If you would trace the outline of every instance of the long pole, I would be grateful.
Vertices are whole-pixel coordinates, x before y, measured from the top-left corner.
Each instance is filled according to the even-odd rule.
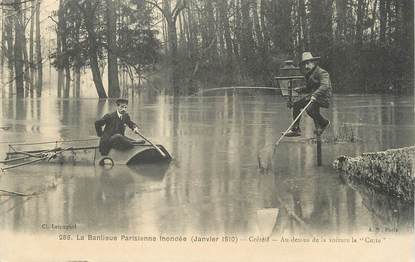
[[[274,146],[274,154],[276,149],[280,142],[283,138],[291,129],[301,116],[311,104],[313,101],[310,100],[307,105],[303,108],[299,115],[298,115],[287,129],[280,137],[277,141]]]
[[[0,170],[4,172],[6,170],[18,167],[23,166],[30,164],[35,163],[48,159],[52,159],[57,156],[56,155],[65,151],[73,149],[73,147],[67,147],[69,148],[62,149],[52,153],[53,152],[48,151],[46,151],[50,153],[45,153],[42,155],[36,156],[38,155],[28,154],[27,158],[28,157],[38,157],[38,159],[36,159],[29,161],[13,165],[2,168]],[[22,152],[20,153],[25,153],[23,152]]]
[[[30,164],[42,161],[48,158],[49,157],[44,157],[37,159],[22,163],[14,165],[9,166],[7,167],[1,168],[1,171],[3,171],[14,168]]]
[[[23,156],[25,157],[14,158],[1,161],[0,162],[2,164],[11,163],[9,162],[14,162],[27,159],[32,157],[30,156]]]
[[[166,154],[159,148],[149,140],[145,137],[139,132],[137,132],[138,135],[151,145],[161,154],[164,159],[166,156]]]

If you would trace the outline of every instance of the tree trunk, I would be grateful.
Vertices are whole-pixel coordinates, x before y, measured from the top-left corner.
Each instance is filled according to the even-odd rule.
[[[178,62],[177,41],[177,35],[175,21],[171,20],[167,20],[169,47],[171,60],[172,74],[172,79],[173,90],[175,95],[179,94],[178,77],[178,70],[177,66]]]
[[[93,31],[89,31],[88,34],[88,38],[89,46],[88,53],[90,61],[92,74],[93,75],[93,79],[96,89],[99,98],[107,98],[107,96],[103,85],[99,67],[98,59],[97,54],[97,48],[95,36]]]
[[[94,33],[93,31],[89,31],[88,34],[88,38],[89,46],[88,53],[90,61],[94,84],[95,84],[96,90],[99,98],[108,98],[103,85],[99,67],[99,66],[97,54],[97,47],[95,38]]]
[[[189,10],[188,10],[186,15],[184,12],[183,17],[183,19],[184,35],[186,39],[186,54],[188,58],[190,58],[192,53],[192,44],[193,46],[192,40],[191,33],[192,35],[191,28],[192,22],[190,19]]]
[[[195,56],[197,52],[197,36],[198,30],[196,24],[195,19],[193,15],[191,7],[192,3],[191,2],[189,3],[190,7],[187,11],[188,30],[189,32],[189,42],[188,47],[189,45],[189,57]]]
[[[180,47],[183,48],[185,47],[186,40],[184,27],[184,23],[182,15],[180,15],[178,16],[179,22],[178,20],[179,24],[179,28],[180,30],[179,29],[180,40],[179,38]]]
[[[240,49],[241,64],[242,72],[243,76],[245,77],[250,75],[250,69],[249,62],[252,56],[253,50],[255,48],[254,43],[252,37],[252,22],[250,16],[250,0],[241,0],[240,4],[241,12],[240,24],[241,28]]]
[[[324,0],[322,1],[314,1],[310,2],[310,29],[311,47],[311,51],[317,53],[324,54],[329,47],[331,43],[332,37],[332,26],[331,17],[332,13],[331,6],[331,1],[328,2]]]
[[[176,65],[177,63],[177,34],[175,22],[173,19],[167,21],[168,32],[169,38],[169,47],[171,58],[172,65]]]
[[[252,10],[254,26],[258,49],[262,51],[264,47],[264,40],[259,18],[258,11],[257,3],[254,0]]]
[[[391,9],[391,1],[393,0],[386,0],[386,13],[387,17],[386,28],[386,35],[387,33],[386,40],[387,42],[391,41],[392,37],[392,28],[395,26],[392,26],[392,15],[393,11]]]
[[[395,37],[398,43],[401,43],[402,41],[402,29],[404,21],[403,20],[403,14],[402,10],[403,2],[402,0],[394,0],[393,3],[395,11],[395,19],[396,23],[395,30]]]
[[[80,97],[80,79],[81,77],[80,68],[79,66],[75,66],[74,69],[74,79],[75,77],[74,86],[73,97],[78,98]]]
[[[29,78],[29,83],[28,83],[30,88],[31,96],[33,96],[34,78],[34,49],[34,25],[35,23],[34,18],[37,6],[36,7],[36,3],[34,7],[33,5],[31,8],[30,30],[29,35],[29,72],[28,70]]]
[[[337,40],[344,40],[345,35],[344,33],[346,25],[346,0],[336,0],[336,23],[337,25],[335,33],[336,39]],[[305,0],[301,0],[299,1],[303,1]]]
[[[230,3],[231,10],[235,10],[235,17],[233,25],[234,31],[234,37],[232,40],[233,51],[235,60],[236,72],[238,76],[238,81],[240,80],[242,64],[241,59],[241,50],[240,52],[241,46],[241,25],[240,0],[232,0]]]
[[[27,96],[33,97],[33,93],[30,76],[30,71],[31,69],[29,57],[28,50],[27,40],[25,30],[26,32],[26,25],[27,27],[26,21],[31,20],[32,20],[32,15],[31,17],[29,12],[29,18],[27,17],[27,13],[25,10],[29,9],[28,4],[27,2],[19,5],[22,7],[22,17],[21,23],[23,34],[23,45],[22,43],[23,49],[23,53],[24,69],[23,73],[24,79],[24,97],[29,97]]]
[[[402,36],[401,43],[402,47],[404,50],[408,50],[409,54],[409,56],[413,59],[414,55],[414,51],[413,47],[414,43],[414,2],[413,0],[403,0],[402,3],[402,23],[401,38]],[[413,64],[414,63],[410,62],[412,67],[413,69]]]
[[[3,84],[4,78],[3,79],[4,73],[4,66],[5,50],[6,46],[5,37],[5,29],[4,25],[5,21],[4,17],[4,13],[3,9],[0,10],[1,20],[1,41],[0,43],[2,48],[0,50],[0,75],[1,85],[0,90],[1,88],[1,97],[4,98],[5,94],[5,88]]]
[[[222,5],[221,6],[221,19],[224,30],[225,41],[226,45],[226,50],[228,63],[232,63],[233,61],[233,55],[234,49],[232,41],[230,26],[228,15],[228,7],[226,1],[223,1]]]
[[[93,79],[96,89],[99,98],[103,99],[108,97],[106,93],[103,85],[99,67],[97,51],[98,47],[96,40],[95,27],[95,13],[91,12],[92,8],[91,3],[87,1],[87,7],[84,11],[85,19],[85,25],[87,30],[88,52]]]
[[[32,86],[30,84],[30,74],[29,76],[30,70],[30,66],[28,54],[27,49],[27,41],[24,31],[25,33],[25,29],[22,25],[23,36],[22,37],[23,42],[22,45],[23,51],[24,71],[23,70],[24,83],[25,95],[26,97],[30,95],[32,98],[33,96]]]
[[[206,18],[207,36],[205,40],[204,47],[204,49],[210,47],[207,51],[208,56],[211,62],[215,63],[218,59],[218,57],[216,45],[216,34],[215,21],[213,8],[212,1],[205,1],[205,6]],[[211,43],[213,40],[215,44],[211,47]]]
[[[371,41],[374,42],[376,38],[376,34],[375,27],[376,23],[377,9],[378,0],[375,0],[373,5],[372,12],[372,20],[373,18],[371,29]]]
[[[70,70],[70,62],[67,54],[68,50],[67,35],[68,34],[67,29],[67,24],[66,17],[67,11],[66,7],[62,7],[64,8],[59,9],[59,32],[61,36],[61,48],[63,55],[63,60],[62,64],[64,69],[65,75],[65,82],[63,90],[63,97],[65,98],[69,98],[70,88],[71,75]]]
[[[70,93],[71,79],[71,71],[69,65],[66,65],[65,68],[65,79],[64,94],[64,98],[68,98]]]
[[[108,50],[108,96],[112,98],[119,97],[120,95],[120,91],[118,75],[118,66],[116,50],[116,14],[115,9],[113,4],[113,0],[106,0],[107,8],[106,7],[107,21],[107,28]]]
[[[238,57],[238,61],[239,60],[240,54],[240,48],[241,28],[241,23],[240,4],[240,0],[230,0],[232,1],[228,4],[230,5],[230,10],[234,10],[234,18],[232,22],[232,26],[233,32],[232,30],[233,36],[232,42],[234,49],[234,55]]]
[[[42,93],[43,77],[43,63],[42,54],[41,43],[40,22],[40,9],[41,1],[37,0],[36,19],[36,66],[37,74],[36,89],[37,97],[41,97]]]
[[[309,33],[307,20],[306,11],[305,0],[299,0],[299,10],[300,26],[302,34],[302,47],[301,52],[309,50],[309,46],[310,42],[309,37]]]
[[[359,51],[361,49],[363,41],[363,28],[364,10],[364,0],[358,0],[357,3],[357,11],[356,30],[356,39],[355,37],[356,43],[356,47]]]
[[[22,12],[20,8],[20,5],[16,5],[15,27],[15,31],[14,54],[14,63],[15,73],[16,93],[16,97],[20,98],[24,97],[24,73],[23,69],[24,65],[23,54],[24,33],[22,23]]]
[[[388,0],[379,0],[379,13],[380,29],[379,38],[380,36],[380,41],[381,43],[385,43],[386,37],[386,32],[387,18],[386,1]]]
[[[269,34],[269,30],[266,24],[265,19],[265,14],[267,9],[267,5],[265,0],[259,0],[261,1],[260,12],[260,16],[261,26],[263,34],[264,40],[264,54],[268,54],[270,38]]]
[[[61,20],[63,23],[63,15],[61,10],[63,10],[63,1],[65,0],[59,0],[58,16],[59,22],[58,21],[57,36],[57,45],[56,52],[57,57],[60,57],[62,52],[62,39],[61,24]],[[58,73],[57,90],[57,94],[58,98],[62,98],[62,93],[64,82],[64,76],[63,71],[61,67],[58,67]]]
[[[0,50],[0,63],[1,69],[0,67],[1,73],[0,77],[3,77],[3,71],[5,52],[5,29],[4,25],[5,21],[4,17],[4,13],[3,9],[0,9],[1,29],[1,43],[0,43],[2,48]],[[3,87],[2,85],[2,90],[4,90]]]
[[[4,15],[4,32],[3,30],[4,38],[3,36],[5,45],[3,45],[1,50],[4,52],[5,56],[7,59],[9,83],[8,86],[8,93],[10,97],[13,95],[14,73],[14,41],[13,30],[15,17],[14,14],[14,10],[10,10],[6,11],[5,9],[2,9]],[[8,3],[12,2],[9,0]]]
[[[183,4],[182,1],[177,1],[175,8],[171,11],[171,1],[167,0],[162,0],[162,8],[155,2],[148,2],[155,6],[161,11],[163,16],[166,23],[167,31],[167,42],[169,58],[170,58],[169,65],[171,70],[170,73],[170,81],[173,87],[174,94],[179,94],[178,77],[178,70],[177,66],[178,60],[177,39],[177,35],[176,22],[178,17],[180,13],[183,8],[179,7],[179,5]]]
[[[221,11],[219,6],[216,6],[215,10],[216,24],[217,31],[215,32],[217,36],[218,40],[218,53],[220,58],[220,62],[223,63],[224,58],[226,54],[225,49],[224,29],[222,21]]]
[[[57,97],[60,98],[62,97],[62,93],[64,85],[64,74],[62,69],[58,69],[58,78],[57,89],[58,87],[57,93]]]

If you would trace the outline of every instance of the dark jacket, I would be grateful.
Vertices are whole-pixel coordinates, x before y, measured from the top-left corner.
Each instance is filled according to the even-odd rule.
[[[99,146],[101,154],[105,154],[109,152],[110,146],[109,141],[110,137],[116,134],[120,134],[124,136],[125,132],[125,125],[132,129],[138,126],[132,121],[131,122],[130,116],[126,113],[123,115],[122,120],[119,117],[117,111],[114,112],[106,114],[100,119],[95,122],[95,127],[98,137],[101,137]],[[102,128],[103,126],[105,126],[103,131]]]
[[[306,87],[304,91],[307,93],[310,93],[310,96],[313,95],[317,98],[317,102],[323,107],[328,108],[330,103],[330,98],[332,94],[332,90],[330,78],[329,73],[325,70],[317,66],[313,70],[309,72],[305,75]]]

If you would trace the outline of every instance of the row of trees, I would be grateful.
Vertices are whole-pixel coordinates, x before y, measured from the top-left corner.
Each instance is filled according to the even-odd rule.
[[[58,95],[69,96],[72,85],[74,97],[80,95],[81,70],[90,69],[97,94],[101,98],[120,96],[119,74],[126,73],[133,79],[149,78],[149,72],[156,73],[169,80],[169,85],[176,94],[191,91],[195,87],[210,85],[270,85],[283,60],[288,59],[298,60],[304,50],[322,57],[321,65],[330,71],[336,91],[379,91],[387,87],[399,89],[413,84],[413,0],[185,0],[59,0],[58,10],[48,17],[55,22],[56,46],[50,57],[58,71]],[[40,0],[2,0],[2,64],[5,59],[14,70],[17,94],[21,97],[23,90],[33,90],[35,85],[40,96],[41,84],[32,84],[35,78],[41,83],[42,75],[42,59],[39,18]],[[108,88],[106,92],[102,76],[106,67]]]
[[[141,1],[119,0],[59,0],[57,10],[40,20],[41,0],[3,0],[0,4],[2,8],[1,19],[2,24],[1,31],[2,46],[1,59],[1,70],[8,64],[10,95],[15,93],[18,97],[42,95],[43,62],[49,59],[58,72],[57,88],[59,97],[80,96],[82,70],[90,69],[96,92],[100,98],[117,97],[121,95],[119,76],[121,72],[129,75],[131,79],[138,78],[144,78],[144,72],[149,71],[149,67],[154,67],[159,61],[160,42],[156,37],[157,32],[154,28],[152,8]],[[41,23],[46,20],[53,21],[56,42],[48,54],[42,53],[42,41],[46,42],[45,35],[41,36]],[[106,91],[102,77],[107,67],[108,87]],[[1,77],[5,74],[2,70]]]
[[[321,63],[330,71],[337,91],[379,91],[385,87],[402,88],[406,82],[408,88],[413,86],[413,0],[214,0],[210,1],[194,0],[176,3],[175,10],[182,10],[181,14],[173,13],[176,23],[169,23],[170,12],[166,12],[165,19],[168,28],[166,40],[173,49],[177,38],[179,58],[172,58],[181,62],[182,75],[190,79],[204,79],[206,83],[216,79],[216,84],[270,84],[283,59],[293,59],[298,61],[302,52],[307,50],[322,57]],[[170,10],[169,1],[164,1],[165,9]],[[170,30],[171,24],[179,29],[176,37],[174,28]],[[186,5],[183,9],[177,8],[179,4]],[[174,57],[176,50],[170,54]]]
[[[127,71],[132,79],[136,76],[142,77],[147,68],[156,64],[159,58],[158,52],[160,44],[155,36],[157,31],[153,29],[153,18],[150,7],[141,1],[120,0],[116,2],[112,0],[98,1],[59,0],[59,10],[55,13],[57,29],[57,46],[56,51],[52,56],[54,60],[54,64],[59,70],[58,82],[65,81],[65,84],[58,83],[64,86],[64,96],[68,96],[71,79],[71,71],[75,76],[75,83],[74,88],[76,96],[79,96],[81,68],[89,67],[92,73],[93,81],[99,98],[120,97],[119,70]],[[101,75],[105,66],[107,66],[108,88],[106,93]]]
[[[16,92],[17,97],[22,97],[26,94],[32,96],[36,93],[38,97],[41,96],[43,75],[43,63],[41,42],[40,21],[40,12],[41,4],[40,0],[24,1],[4,0],[0,3],[1,11],[1,29],[2,34],[1,41],[0,64],[0,72],[3,77],[3,72],[6,62],[10,73],[10,81],[7,83],[10,88],[10,93]],[[13,84],[15,84],[15,90],[12,90]]]

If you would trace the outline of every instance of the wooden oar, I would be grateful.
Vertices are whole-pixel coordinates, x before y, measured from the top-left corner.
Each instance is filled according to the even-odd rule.
[[[167,157],[166,156],[166,154],[159,148],[153,143],[150,141],[139,132],[137,131],[135,132],[143,139],[151,145],[160,153],[163,158]]]

